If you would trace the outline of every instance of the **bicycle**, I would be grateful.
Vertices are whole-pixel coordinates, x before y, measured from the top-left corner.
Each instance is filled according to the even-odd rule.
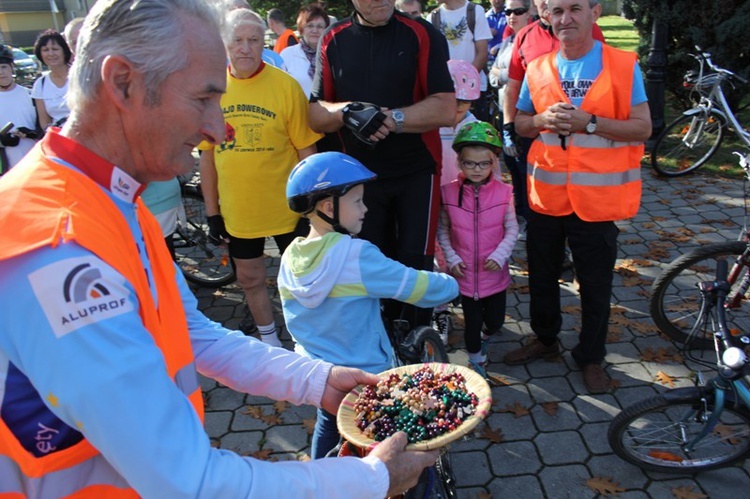
[[[236,280],[236,273],[226,245],[215,245],[209,237],[209,229],[207,224],[203,196],[201,192],[199,179],[195,175],[188,179],[181,178],[180,183],[182,191],[182,208],[178,216],[177,227],[173,237],[176,261],[186,279],[190,282],[206,288],[218,288],[230,284]]]
[[[731,129],[744,144],[750,147],[750,132],[745,131],[728,104],[723,89],[724,83],[734,86],[736,81],[747,85],[747,80],[728,70],[716,66],[711,60],[710,54],[703,52],[696,46],[697,54],[690,55],[699,61],[699,69],[697,73],[693,70],[686,72],[684,79],[684,86],[690,89],[695,105],[684,113],[664,129],[657,138],[651,153],[651,162],[654,169],[661,175],[671,177],[681,176],[696,170],[710,159],[720,146],[726,131]],[[707,65],[710,72],[704,71]]]
[[[744,225],[737,240],[708,244],[695,249],[681,256],[668,265],[652,284],[650,300],[650,314],[658,328],[666,335],[678,343],[686,343],[699,312],[700,297],[697,286],[701,282],[709,278],[712,267],[711,263],[718,259],[735,258],[728,277],[730,292],[725,305],[728,323],[732,329],[750,330],[750,302],[747,297],[750,286],[750,240],[748,236],[746,213]],[[713,337],[709,336],[692,338],[693,346],[705,349],[713,347]],[[740,158],[740,165],[743,169],[747,180],[750,180],[750,153],[745,155],[735,152]],[[745,195],[746,211],[748,195],[746,190]]]
[[[660,395],[635,403],[616,416],[608,428],[608,441],[615,454],[626,461],[647,470],[664,472],[691,473],[722,467],[750,456],[750,365],[745,350],[750,344],[750,335],[730,330],[726,320],[725,300],[730,291],[730,285],[727,281],[727,260],[719,260],[717,264],[716,279],[702,282],[699,287],[701,296],[700,318],[690,338],[696,338],[699,331],[710,331],[714,342],[716,377],[706,383],[700,370],[696,378],[696,386],[669,390]],[[686,355],[695,362],[713,368],[715,364],[693,355],[688,341],[685,347]]]

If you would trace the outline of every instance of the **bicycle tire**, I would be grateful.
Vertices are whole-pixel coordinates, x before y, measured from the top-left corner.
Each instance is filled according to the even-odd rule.
[[[725,119],[720,113],[711,109],[708,113],[704,111],[691,114],[683,114],[664,129],[658,137],[654,145],[651,155],[652,166],[658,174],[669,177],[675,177],[685,175],[697,169],[710,159],[722,142],[725,128]],[[686,144],[686,136],[697,133],[697,137],[692,137],[694,141],[693,145]]]
[[[416,485],[403,494],[403,499],[455,499],[457,495],[455,476],[452,471],[449,454],[445,451],[438,459],[434,465],[424,469]]]
[[[186,279],[190,282],[206,288],[218,288],[230,284],[236,280],[236,273],[225,245],[215,245],[208,238],[209,229],[206,220],[204,201],[202,195],[196,190],[184,190],[182,198],[184,216],[178,217],[178,227],[173,239],[175,248],[176,261]]]
[[[676,389],[657,396],[640,401],[625,409],[613,419],[608,429],[608,442],[614,453],[624,460],[646,470],[671,473],[691,473],[718,468],[740,460],[750,454],[750,414],[747,410],[726,404],[716,427],[698,443],[690,454],[686,452],[682,443],[690,440],[704,428],[704,424],[714,407],[714,395],[710,390],[683,389],[684,395],[672,395]],[[687,438],[683,440],[683,431]]]
[[[655,280],[651,288],[650,305],[650,314],[656,325],[663,333],[676,342],[684,344],[688,341],[689,334],[700,311],[701,301],[697,284],[702,281],[713,280],[716,267],[715,262],[718,258],[738,257],[748,250],[747,243],[740,241],[728,241],[707,245],[688,252],[671,262]],[[738,328],[743,331],[750,329],[750,303],[743,298],[732,306],[727,307],[727,321],[730,328]],[[743,267],[739,268],[733,267],[730,271],[730,297],[736,293],[740,283],[750,269],[742,263],[734,263]],[[703,336],[691,338],[691,346],[703,349],[713,349],[713,331],[705,331]]]
[[[448,363],[448,356],[446,350],[438,333],[432,328],[428,326],[419,326],[409,335],[414,337],[414,342],[420,357],[421,362],[431,362]]]

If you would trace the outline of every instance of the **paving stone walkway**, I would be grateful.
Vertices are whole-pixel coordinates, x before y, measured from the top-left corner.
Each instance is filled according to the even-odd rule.
[[[691,369],[683,363],[647,361],[642,358],[646,351],[678,352],[674,344],[660,335],[647,313],[650,284],[668,262],[698,245],[736,239],[744,218],[743,181],[695,175],[684,179],[661,180],[643,168],[644,186],[641,210],[634,219],[620,224],[619,254],[612,301],[613,307],[606,368],[619,386],[609,394],[587,395],[580,373],[566,350],[561,360],[511,367],[500,362],[503,356],[529,334],[529,303],[523,243],[517,244],[512,267],[514,283],[509,294],[506,323],[501,335],[491,338],[489,370],[499,382],[493,388],[493,412],[474,434],[450,446],[461,498],[581,498],[598,497],[585,481],[595,477],[609,478],[619,486],[621,498],[711,497],[716,498],[744,497],[750,487],[750,461],[724,469],[684,476],[645,472],[620,460],[612,452],[605,437],[610,419],[624,407],[668,388],[656,380],[657,372],[667,373],[677,386],[692,386]],[[277,460],[307,459],[314,407],[276,407],[272,400],[240,394],[207,379],[201,379],[207,402],[206,429],[217,446],[245,454]],[[235,329],[247,311],[240,288],[233,284],[221,290],[196,289],[200,307],[209,317]],[[561,342],[567,351],[576,344],[580,312],[575,286],[569,277],[561,286],[564,315]],[[450,352],[452,362],[466,365],[467,357],[462,347],[460,308],[454,310]],[[283,322],[274,278],[279,267],[278,250],[269,242],[267,263],[269,283],[278,323]],[[288,348],[292,343],[286,331],[282,337]]]

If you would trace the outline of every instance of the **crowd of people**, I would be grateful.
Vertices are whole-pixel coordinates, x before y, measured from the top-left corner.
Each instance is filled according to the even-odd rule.
[[[0,45],[0,110],[2,171],[0,217],[0,331],[0,490],[28,498],[93,494],[103,497],[386,497],[404,492],[437,457],[437,451],[406,451],[406,434],[399,432],[379,444],[364,458],[323,459],[339,441],[335,415],[342,398],[358,384],[377,382],[376,374],[396,365],[383,320],[445,326],[452,302],[460,305],[465,319],[464,342],[471,367],[484,376],[490,337],[502,331],[513,249],[525,239],[529,267],[531,339],[502,359],[511,366],[562,355],[559,278],[568,247],[580,287],[582,325],[577,346],[570,351],[591,394],[608,392],[611,380],[603,366],[618,232],[615,221],[634,217],[640,204],[640,158],[652,124],[636,54],[608,47],[596,23],[602,8],[597,0],[491,0],[488,10],[469,0],[444,0],[429,14],[419,0],[352,0],[353,14],[336,21],[320,2],[302,6],[297,13],[273,8],[262,17],[243,0],[99,0],[85,19],[74,19],[61,34],[50,29],[39,34],[33,51],[48,69],[29,90],[14,83],[12,51]],[[238,391],[318,407],[310,462],[268,463],[212,447],[203,429],[203,407],[198,372]],[[176,177],[196,170],[196,149],[210,237],[227,246],[249,309],[241,332],[207,320],[174,263],[171,238],[180,204]],[[263,248],[272,237],[283,256],[277,282],[285,325],[295,344],[294,353],[283,348],[268,292]],[[488,111],[489,92],[499,92],[503,124],[493,123]],[[276,37],[273,47],[265,47],[268,30]]]

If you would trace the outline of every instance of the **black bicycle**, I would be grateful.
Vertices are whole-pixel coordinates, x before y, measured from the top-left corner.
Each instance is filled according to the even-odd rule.
[[[698,319],[689,336],[684,349],[687,358],[701,365],[716,369],[717,376],[706,383],[702,373],[698,370],[695,387],[673,389],[625,408],[611,423],[608,430],[608,441],[614,452],[621,458],[646,470],[677,473],[691,473],[722,467],[750,456],[750,364],[747,353],[750,343],[750,336],[745,332],[731,330],[727,323],[725,301],[731,291],[727,276],[727,261],[719,260],[717,264],[716,279],[700,282],[701,305]],[[708,334],[712,337],[716,362],[710,362],[694,354],[692,340],[703,340]]]
[[[684,344],[695,325],[700,309],[699,283],[711,279],[715,263],[718,259],[730,259],[734,261],[727,278],[730,289],[725,305],[727,321],[730,328],[748,331],[750,327],[750,302],[747,297],[750,286],[750,241],[748,237],[746,213],[744,225],[737,240],[703,245],[681,256],[669,264],[654,282],[651,289],[650,306],[650,313],[655,323],[661,331],[675,341]],[[709,335],[690,339],[695,347],[709,349],[713,347],[713,336]],[[746,155],[736,152],[747,179],[750,180],[750,153]],[[745,189],[745,206],[747,211],[749,193]]]
[[[195,176],[187,180],[181,179],[182,197],[182,208],[178,217],[177,227],[173,239],[176,261],[186,279],[190,282],[203,287],[218,288],[233,283],[236,279],[236,273],[226,245],[215,245],[208,236],[209,230],[206,220],[204,200],[200,188],[200,181]]]

